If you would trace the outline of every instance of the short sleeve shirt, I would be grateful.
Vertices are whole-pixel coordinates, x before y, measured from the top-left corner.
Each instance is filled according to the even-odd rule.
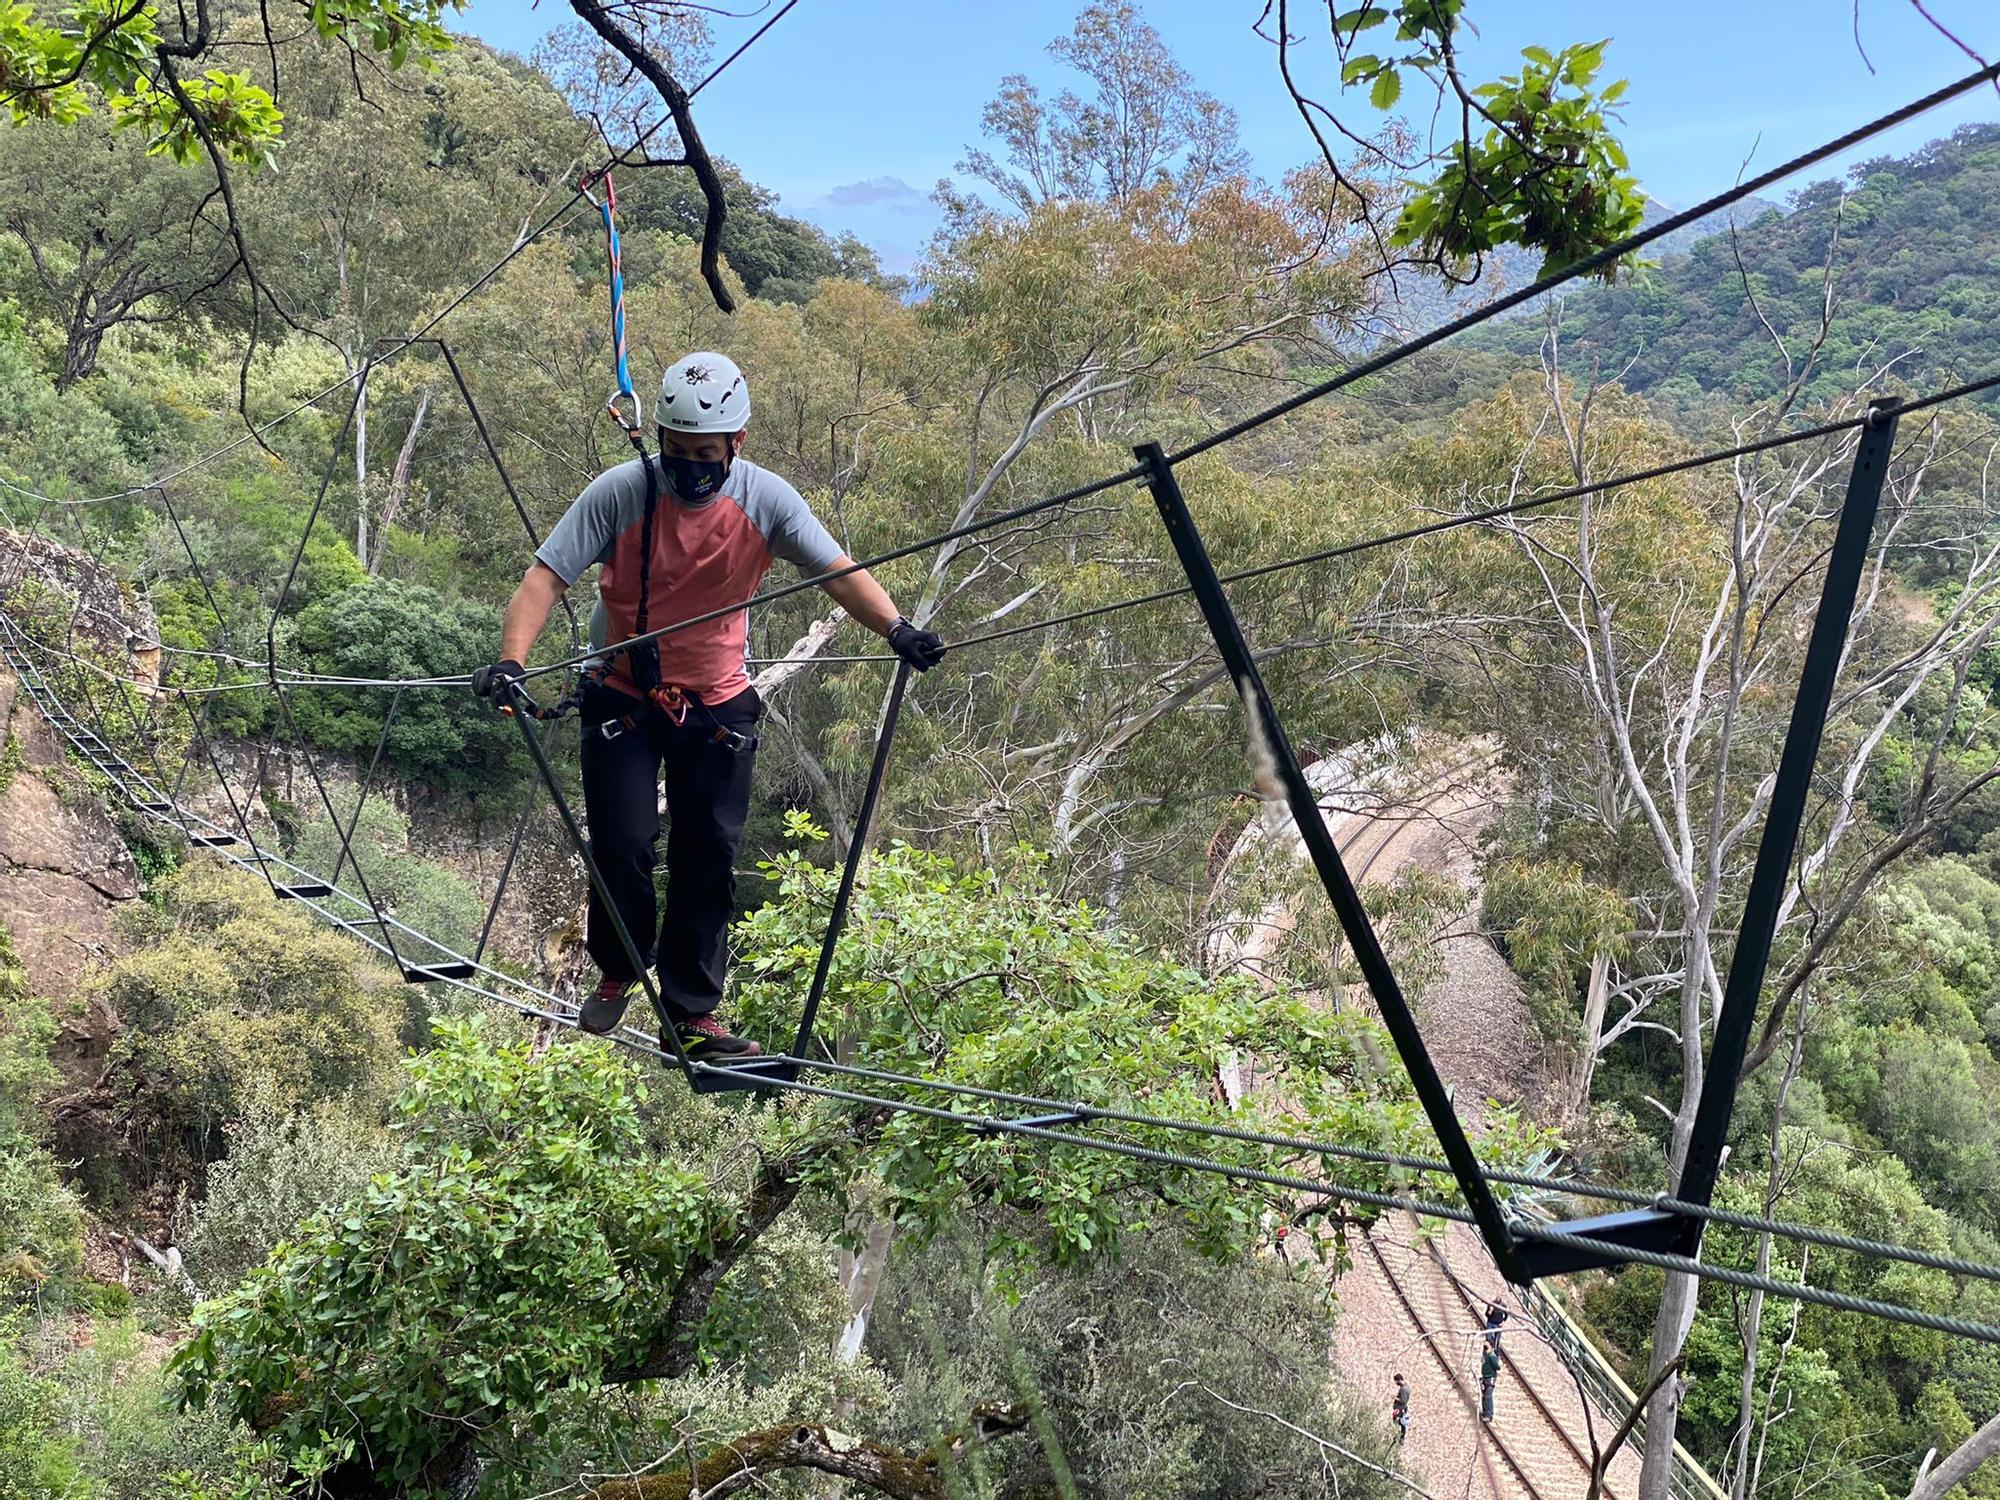
[[[699,507],[678,502],[660,477],[647,582],[649,631],[745,602],[757,593],[773,560],[782,557],[810,578],[832,569],[843,552],[791,483],[740,456],[732,463],[721,492]],[[641,460],[633,459],[602,474],[579,495],[535,555],[569,585],[593,564],[603,563],[590,629],[595,648],[615,645],[636,635],[647,484]],[[746,689],[747,611],[736,610],[658,638],[662,682],[679,686],[707,703],[721,703]],[[635,692],[626,655],[614,656],[606,681],[625,692]]]

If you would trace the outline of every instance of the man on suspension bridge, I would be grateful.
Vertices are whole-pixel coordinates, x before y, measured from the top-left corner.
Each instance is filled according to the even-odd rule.
[[[600,657],[586,673],[578,707],[583,730],[582,777],[590,850],[624,924],[658,978],[662,1001],[691,1060],[735,1060],[761,1051],[716,1019],[727,967],[726,928],[734,905],[734,864],[747,815],[762,704],[746,673],[747,611],[729,608],[754,596],[774,558],[784,558],[812,578],[854,565],[788,481],[742,457],[751,397],[740,369],[723,354],[687,354],[665,372],[656,413],[659,454],[628,461],[599,476],[576,499],[542,545],[505,611],[501,661],[474,674],[474,691],[506,704],[554,604],[589,565],[603,563],[590,629],[593,649],[615,647],[664,624],[720,612],[719,616]],[[898,657],[920,672],[936,665],[945,650],[939,635],[911,624],[867,570],[827,578],[822,587],[850,616],[883,636]],[[578,1026],[601,1035],[617,1027],[639,982],[615,926],[593,888],[585,943],[603,981],[579,1009]],[[666,912],[658,919],[653,878],[663,775],[668,817]]]

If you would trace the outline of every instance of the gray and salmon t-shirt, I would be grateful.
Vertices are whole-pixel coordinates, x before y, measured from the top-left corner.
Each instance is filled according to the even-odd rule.
[[[662,475],[655,513],[649,584],[648,629],[656,629],[746,601],[756,594],[774,558],[789,560],[808,578],[831,570],[843,551],[790,483],[740,456],[732,464],[721,491],[699,507],[677,502]],[[570,585],[593,563],[603,563],[591,628],[592,647],[615,645],[636,635],[646,483],[640,460],[633,459],[598,476],[573,503],[535,555]],[[721,703],[746,688],[747,611],[737,610],[657,639],[662,682],[679,686],[708,703]],[[623,692],[636,693],[625,653],[615,655],[606,681]]]

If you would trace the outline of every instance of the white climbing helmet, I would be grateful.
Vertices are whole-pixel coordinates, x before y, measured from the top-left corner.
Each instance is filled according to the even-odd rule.
[[[729,357],[712,351],[686,354],[669,367],[662,380],[655,420],[666,429],[690,433],[734,433],[745,429],[750,415],[750,399],[747,383],[740,368]]]

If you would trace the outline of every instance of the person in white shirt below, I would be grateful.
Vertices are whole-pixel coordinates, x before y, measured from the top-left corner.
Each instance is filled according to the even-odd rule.
[[[748,809],[761,703],[746,674],[747,610],[734,611],[620,652],[586,679],[580,714],[584,727],[582,777],[590,851],[642,957],[656,970],[663,1002],[688,1057],[714,1061],[756,1055],[758,1044],[733,1035],[714,1014],[727,976],[727,922],[734,905],[734,866]],[[853,564],[789,482],[743,457],[751,396],[741,370],[725,355],[702,351],[680,358],[665,372],[656,413],[659,454],[651,461],[630,460],[597,477],[575,500],[541,547],[505,610],[501,661],[472,675],[474,691],[504,703],[555,603],[590,565],[603,563],[590,630],[594,648],[613,647],[655,628],[745,602],[757,592],[774,558],[784,558],[812,578]],[[920,672],[936,665],[946,648],[937,634],[911,625],[868,571],[856,569],[821,585],[849,615],[883,636],[899,657]],[[585,942],[603,981],[581,1007],[579,1026],[609,1033],[622,1017],[639,980],[593,888]],[[663,777],[668,813],[666,911],[658,917],[653,880]]]

